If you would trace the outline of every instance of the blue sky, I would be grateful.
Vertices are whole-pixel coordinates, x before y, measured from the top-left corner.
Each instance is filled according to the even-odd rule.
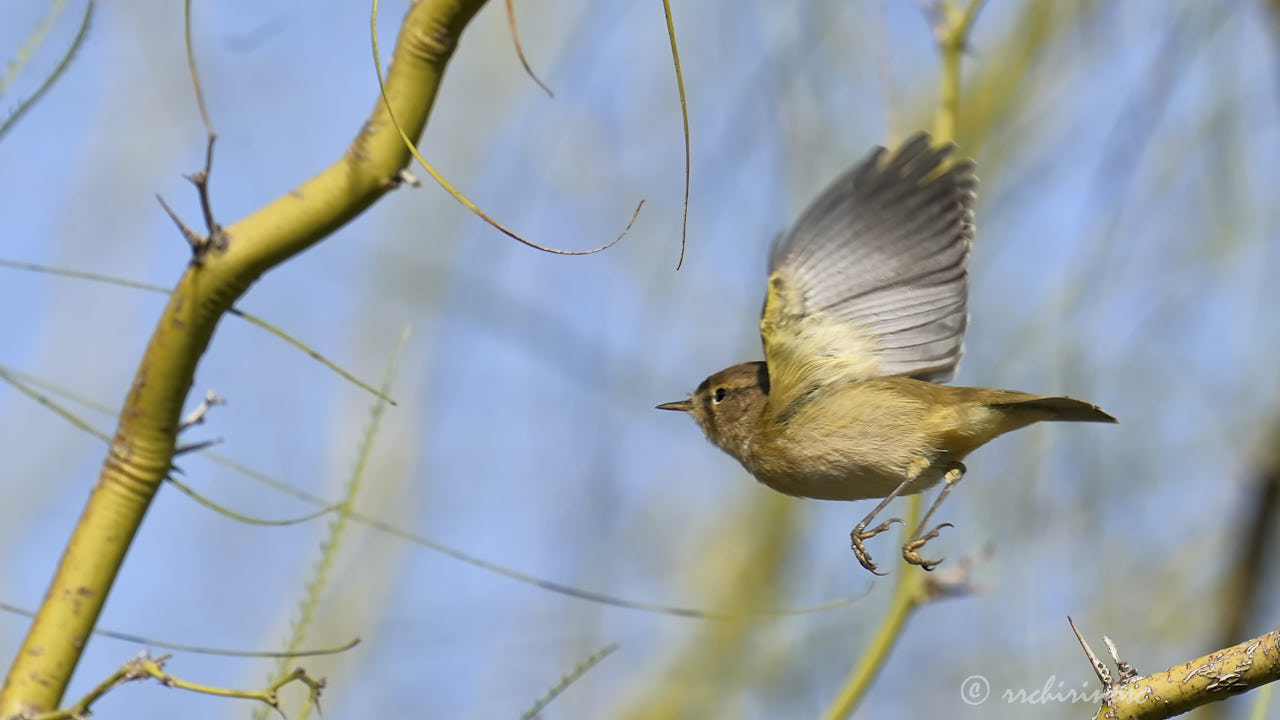
[[[704,607],[698,564],[738,508],[775,501],[685,419],[652,411],[721,367],[760,356],[756,327],[768,244],[828,181],[886,137],[882,51],[889,59],[893,119],[902,135],[927,121],[936,86],[937,57],[915,3],[678,3],[675,12],[689,94],[694,166],[685,267],[677,273],[684,147],[660,4],[562,0],[517,4],[526,53],[557,94],[551,101],[519,69],[500,2],[484,8],[466,31],[420,148],[445,175],[497,218],[545,245],[594,248],[620,231],[639,198],[647,202],[630,235],[610,251],[587,257],[545,256],[498,235],[431,184],[397,190],[348,226],[259,281],[240,302],[366,379],[377,381],[401,327],[412,327],[361,500],[361,510],[508,567],[625,598]],[[1056,37],[977,156],[982,177],[967,356],[956,382],[1089,397],[1121,418],[1119,427],[1038,427],[998,441],[970,459],[970,474],[942,514],[957,525],[936,543],[952,561],[996,549],[974,572],[983,593],[920,610],[866,702],[868,716],[898,708],[922,674],[939,690],[910,697],[911,714],[970,711],[956,700],[961,679],[981,672],[995,689],[1040,687],[1051,673],[1073,687],[1090,677],[1062,616],[1115,636],[1150,671],[1209,650],[1214,632],[1192,613],[1222,574],[1252,464],[1276,416],[1277,209],[1276,56],[1266,14],[1252,2],[1101,4]],[[399,715],[462,718],[515,717],[570,667],[606,642],[621,648],[548,709],[546,717],[605,717],[673,682],[667,664],[707,630],[700,622],[593,605],[524,586],[355,524],[340,556],[326,622],[309,644],[365,639],[346,659],[306,664],[331,675],[325,716]],[[189,252],[153,197],[159,192],[193,225],[200,211],[182,174],[200,166],[204,139],[184,64],[180,7],[156,2],[101,6],[83,52],[53,91],[0,144],[1,257],[173,285]],[[212,205],[225,224],[239,218],[326,166],[345,146],[376,99],[365,5],[338,2],[265,4],[196,3],[195,46],[218,139]],[[244,527],[162,488],[103,613],[103,626],[175,641],[270,650],[283,636],[327,521],[287,528]],[[354,461],[371,398],[277,339],[228,317],[199,367],[191,404],[208,387],[230,398],[195,435],[225,439],[218,451],[271,476],[336,499]],[[138,291],[0,268],[1,362],[114,406],[121,400],[164,298]],[[0,389],[4,601],[34,608],[101,461],[101,445],[11,389]],[[857,607],[753,626],[744,653],[789,660],[734,693],[733,717],[816,715],[875,626],[890,584],[880,580]],[[848,529],[869,507],[785,499],[799,515],[781,603],[799,607],[865,591],[869,581],[847,551]],[[288,518],[310,508],[205,460],[183,461],[190,484],[243,513]],[[243,706],[141,685],[110,694],[100,715],[243,716]],[[991,0],[979,21],[966,72],[991,73],[1004,43],[1022,33],[1022,2]],[[269,663],[179,654],[170,669],[200,682],[258,685]],[[102,638],[92,642],[69,692],[81,694],[138,648]],[[74,31],[75,2],[3,105],[27,93]],[[3,10],[0,45],[10,55],[46,8],[25,2]],[[389,50],[404,3],[382,8],[382,45]],[[16,648],[27,621],[0,615],[0,639]],[[873,552],[890,559],[897,545],[879,538]]]

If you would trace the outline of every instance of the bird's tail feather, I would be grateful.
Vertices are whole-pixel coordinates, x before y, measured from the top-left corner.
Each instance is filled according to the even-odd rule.
[[[1068,397],[1047,397],[1031,396],[1026,399],[1022,399],[1006,402],[990,403],[989,406],[999,410],[1012,411],[1041,411],[1048,415],[1043,420],[1055,421],[1117,423],[1117,419],[1091,403]]]

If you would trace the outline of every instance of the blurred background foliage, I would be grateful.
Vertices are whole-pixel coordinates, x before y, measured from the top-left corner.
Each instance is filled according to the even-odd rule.
[[[606,253],[573,259],[540,254],[501,237],[432,185],[400,189],[328,240],[262,279],[241,303],[371,381],[380,374],[402,325],[412,326],[357,510],[526,573],[629,599],[739,615],[866,594],[850,606],[796,617],[713,622],[595,604],[517,583],[356,523],[348,529],[308,645],[365,639],[353,652],[302,664],[329,677],[326,717],[513,717],[598,647],[620,647],[545,710],[542,717],[775,718],[819,715],[881,620],[892,583],[864,573],[848,551],[848,531],[865,506],[789,499],[759,486],[684,418],[653,411],[720,367],[760,356],[756,326],[768,243],[833,176],[890,136],[929,126],[940,68],[927,21],[915,2],[677,2],[674,11],[690,104],[694,166],[687,256],[677,274],[682,168],[679,108],[659,2],[549,0],[516,3],[526,53],[556,94],[550,101],[519,68],[501,3],[489,3],[464,34],[421,147],[426,157],[485,209],[531,239],[558,247],[593,248],[618,233],[639,198],[648,201],[630,236]],[[981,449],[943,515],[957,525],[931,544],[952,570],[971,557],[975,593],[918,609],[859,710],[866,716],[1081,716],[1086,704],[1009,705],[1003,690],[1091,691],[1097,685],[1064,621],[1069,612],[1092,638],[1105,632],[1147,673],[1274,628],[1274,466],[1278,450],[1280,259],[1277,9],[1267,2],[989,0],[966,58],[958,141],[981,166],[968,353],[956,382],[1087,397],[1122,419],[1118,427],[1038,426]],[[59,83],[0,143],[1,256],[172,285],[189,252],[153,198],[158,191],[195,223],[199,206],[181,174],[200,167],[204,139],[184,64],[181,5],[154,1],[101,6],[80,54]],[[194,42],[219,140],[211,185],[215,213],[227,223],[325,166],[351,138],[376,98],[365,5],[338,1],[270,3],[195,3]],[[328,521],[280,528],[241,526],[166,488],[158,497],[102,617],[103,626],[175,641],[271,650],[281,644]],[[371,398],[285,344],[231,317],[220,328],[193,387],[230,398],[195,435],[226,439],[219,451],[256,470],[336,501],[349,477]],[[0,267],[1,363],[111,406],[122,399],[164,298],[136,291]],[[100,443],[11,389],[0,390],[2,601],[35,608],[103,454]],[[266,518],[300,515],[311,507],[200,457],[183,458],[188,482],[229,507]],[[113,692],[96,708],[101,716],[243,717],[246,706],[140,684]],[[169,670],[211,684],[259,686],[273,663],[179,654]],[[75,32],[74,1],[2,100],[6,109],[34,90]],[[139,649],[116,640],[93,639],[68,695],[76,698]],[[0,9],[0,48],[12,56],[49,8],[22,1]],[[976,674],[989,680],[992,696],[977,708],[961,702],[961,682]],[[16,648],[28,621],[0,615],[2,647]],[[382,44],[388,48],[404,3],[382,8]],[[898,550],[886,535],[871,546],[887,562]],[[1250,695],[1218,710],[1244,717]],[[104,430],[113,419],[83,411]]]

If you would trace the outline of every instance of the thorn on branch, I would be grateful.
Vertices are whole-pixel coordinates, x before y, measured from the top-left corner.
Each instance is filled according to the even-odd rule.
[[[207,390],[204,397],[198,406],[181,421],[178,431],[179,433],[193,426],[201,424],[205,421],[206,415],[213,406],[224,405],[228,402],[225,398],[219,395],[213,390]]]
[[[207,245],[220,252],[225,250],[229,243],[229,237],[220,225],[215,221],[211,207],[208,189],[211,171],[212,157],[216,134],[209,131],[207,141],[205,162],[203,168],[196,172],[185,176],[197,189],[202,212],[208,233]]]
[[[1109,653],[1113,659],[1119,672],[1118,683],[1125,684],[1139,677],[1140,673],[1131,665],[1120,658],[1116,644],[1109,637],[1104,635],[1103,640],[1108,649]]]
[[[1103,688],[1104,692],[1109,692],[1114,688],[1114,683],[1110,675],[1109,669],[1097,656],[1092,650],[1080,632],[1072,619],[1068,615],[1068,621],[1075,635],[1101,684]]]
[[[205,162],[202,169],[183,176],[196,187],[208,236],[203,236],[187,227],[162,197],[156,195],[166,212],[179,228],[192,250],[192,263],[196,265],[201,264],[206,254],[212,249],[220,252],[226,250],[230,242],[230,237],[214,218],[209,197],[208,187],[211,171],[212,155],[216,134],[209,133],[207,142]]]
[[[176,447],[173,454],[173,457],[200,451],[219,444],[223,442],[223,438],[216,438]]]
[[[203,255],[203,248],[207,243],[207,239],[200,235],[190,228],[180,219],[176,213],[168,204],[161,195],[156,194],[156,198],[160,203],[168,216],[172,219],[192,249],[193,255],[199,257]]]
[[[402,168],[396,175],[386,181],[386,185],[391,188],[395,188],[403,184],[416,188],[421,186],[421,181],[407,168]]]

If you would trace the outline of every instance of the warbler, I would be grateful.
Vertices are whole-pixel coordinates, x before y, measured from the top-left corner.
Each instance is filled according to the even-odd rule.
[[[883,499],[851,532],[852,549],[863,568],[880,575],[863,542],[903,521],[896,517],[866,529],[892,499],[946,483],[902,550],[905,561],[931,571],[941,560],[925,560],[917,551],[950,523],[923,530],[965,471],[963,458],[995,437],[1039,421],[1117,422],[1094,404],[1067,397],[1049,397],[1008,390],[948,386],[963,353],[967,323],[968,261],[974,230],[973,207],[977,185],[973,161],[953,159],[954,145],[934,147],[929,136],[920,132],[891,155],[881,146],[835,180],[772,246],[767,292],[760,324],[765,360],[738,364],[707,377],[688,398],[657,407],[690,413],[711,442],[739,461],[759,482],[789,495],[831,500]]]

